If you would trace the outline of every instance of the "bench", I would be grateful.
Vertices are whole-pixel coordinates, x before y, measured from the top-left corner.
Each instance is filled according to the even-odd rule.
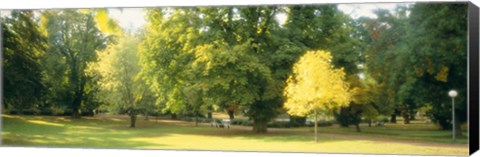
[[[382,121],[378,121],[374,124],[377,126],[384,126],[384,122]]]
[[[215,120],[211,122],[211,127],[227,128],[229,129],[230,127],[230,123],[231,123],[230,119],[224,119],[220,120]]]

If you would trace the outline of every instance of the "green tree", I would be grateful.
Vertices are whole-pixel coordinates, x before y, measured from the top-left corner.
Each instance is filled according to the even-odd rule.
[[[185,89],[190,83],[188,76],[189,64],[193,55],[189,53],[191,45],[188,42],[194,41],[195,35],[199,31],[192,22],[190,24],[190,18],[198,18],[190,8],[180,8],[176,9],[170,8],[156,8],[147,10],[148,14],[147,16],[149,22],[146,31],[145,39],[141,42],[139,51],[140,57],[140,63],[144,72],[144,78],[151,87],[150,90],[155,94],[157,103],[163,106],[163,112],[169,112],[175,114],[182,114],[186,109],[187,101],[184,93]]]
[[[83,106],[87,105],[85,101],[88,87],[96,86],[92,78],[93,76],[86,75],[85,71],[87,64],[96,61],[97,57],[95,52],[104,48],[109,40],[97,27],[93,12],[89,11],[69,10],[58,11],[54,10],[43,11],[41,22],[47,33],[49,47],[45,62],[48,77],[47,79],[50,85],[53,96],[53,100],[58,100],[52,103],[68,104],[72,112],[72,117],[77,118],[80,116],[80,111]]]
[[[90,65],[89,70],[94,73],[99,77],[99,84],[101,88],[99,95],[101,95],[101,99],[107,104],[107,109],[114,112],[127,114],[131,119],[130,127],[135,127],[137,115],[144,112],[145,110],[149,110],[154,104],[153,97],[144,81],[140,76],[140,68],[137,55],[137,46],[140,41],[137,37],[125,33],[119,40],[118,43],[109,45],[105,50],[98,52],[99,61]]]
[[[376,82],[372,79],[368,77],[360,78],[357,76],[350,76],[346,81],[350,83],[351,101],[347,107],[340,107],[339,111],[334,113],[335,118],[339,122],[341,126],[346,127],[350,125],[355,125],[357,132],[360,132],[360,125],[359,125],[363,118],[369,121],[369,126],[371,126],[372,120],[378,116],[381,109],[376,102],[378,101],[378,87]]]
[[[40,63],[40,59],[45,53],[46,48],[47,48],[45,36],[42,34],[38,24],[38,20],[34,18],[34,14],[33,11],[19,11],[15,10],[3,18],[1,23],[2,27],[3,42],[2,53],[3,51],[4,79],[4,101],[7,109],[14,109],[18,114],[22,114],[24,110],[36,109],[37,106],[41,104],[42,97],[46,91],[42,76],[42,66]]]
[[[409,53],[407,53],[409,63],[413,68],[414,73],[411,76],[416,89],[421,89],[416,92],[414,101],[423,104],[427,103],[432,105],[432,109],[429,113],[430,118],[441,126],[442,130],[451,128],[451,111],[447,110],[451,108],[451,99],[447,96],[448,90],[455,89],[460,93],[455,102],[456,105],[455,110],[458,122],[466,122],[467,104],[467,51],[467,4],[428,4],[418,3],[412,6],[409,23],[413,29],[409,35]],[[455,128],[460,130],[460,124]]]
[[[300,116],[303,116],[311,114],[315,117],[315,141],[318,142],[317,133],[317,122],[318,124],[317,116],[320,111],[330,111],[342,106],[346,106],[351,102],[351,97],[348,85],[345,79],[345,73],[343,68],[337,69],[333,67],[331,62],[332,58],[329,52],[319,51],[310,51],[300,58],[299,62],[294,65],[293,74],[287,81],[287,85],[285,89],[285,96],[287,99],[284,106],[288,111],[289,114]]]
[[[267,34],[267,26],[273,24],[269,22],[261,22],[260,14],[256,15],[255,9],[223,7],[221,8],[181,8],[153,9],[149,11],[150,26],[145,40],[142,44],[142,61],[144,69],[150,69],[147,73],[147,77],[159,99],[159,103],[165,104],[165,111],[176,113],[183,113],[189,105],[195,104],[200,108],[206,104],[207,108],[219,107],[223,104],[232,104],[246,107],[250,116],[256,124],[253,130],[266,131],[266,123],[276,115],[269,111],[270,107],[267,103],[268,93],[272,91],[267,89],[271,79],[269,67],[261,62],[268,59],[260,57],[260,50],[258,45],[266,39],[259,38],[259,34]],[[204,95],[195,103],[190,101],[187,95]],[[263,15],[271,19],[274,13],[270,10]],[[185,89],[196,91],[196,93],[184,93]],[[256,28],[258,22],[262,23],[260,28]],[[257,109],[247,108],[256,105]],[[281,103],[276,103],[278,110]],[[250,15],[252,19],[243,18]]]
[[[362,22],[364,29],[363,34],[364,42],[367,46],[365,52],[365,73],[373,78],[379,85],[379,94],[380,96],[376,104],[386,109],[381,112],[383,114],[391,114],[391,122],[396,123],[396,116],[401,112],[400,108],[405,105],[404,100],[406,97],[401,96],[398,92],[402,86],[406,86],[406,80],[405,73],[409,73],[408,69],[412,66],[407,65],[403,57],[406,51],[404,42],[407,40],[404,32],[407,32],[407,28],[408,20],[406,7],[397,7],[396,11],[392,13],[387,10],[380,9],[375,11],[377,18],[372,19],[368,18],[362,18],[358,20]]]

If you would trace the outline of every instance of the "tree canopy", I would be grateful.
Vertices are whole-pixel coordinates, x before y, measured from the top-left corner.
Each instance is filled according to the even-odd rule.
[[[354,18],[333,5],[224,6],[208,7],[166,7],[145,9],[147,24],[135,32],[124,31],[115,19],[109,17],[109,9],[79,9],[24,11],[13,11],[7,16],[2,17],[5,88],[5,108],[11,113],[70,115],[77,118],[81,115],[91,115],[100,111],[130,115],[133,127],[138,114],[175,115],[200,118],[207,114],[210,119],[213,112],[227,112],[232,120],[235,114],[246,116],[253,124],[252,130],[259,133],[267,131],[267,124],[282,114],[304,117],[316,112],[323,112],[336,119],[341,126],[356,125],[359,132],[359,123],[363,121],[372,122],[381,116],[389,116],[391,122],[396,123],[397,116],[401,116],[405,125],[414,119],[419,111],[424,112],[443,129],[451,128],[452,118],[449,109],[451,99],[445,95],[451,88],[458,91],[455,110],[458,122],[466,122],[467,102],[467,5],[462,3],[440,4],[415,3],[399,5],[394,10],[378,9],[374,11],[375,17],[364,17]]]

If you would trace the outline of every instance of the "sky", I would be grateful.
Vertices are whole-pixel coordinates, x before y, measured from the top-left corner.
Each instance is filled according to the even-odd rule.
[[[130,31],[135,31],[142,27],[146,23],[146,19],[145,15],[146,13],[143,8],[125,8],[121,9],[115,8],[110,8],[109,11],[109,16],[112,18],[117,20],[122,28],[132,30]],[[338,8],[345,13],[349,15],[353,18],[363,17],[362,16],[374,18],[376,17],[373,11],[377,9],[386,9],[393,10],[398,3],[364,3],[362,4],[338,4]],[[276,17],[278,21],[284,21],[286,17],[285,15],[280,15]],[[2,16],[8,14],[8,10],[3,10]]]
[[[134,31],[142,27],[146,23],[145,16],[145,11],[141,8],[125,8],[123,9],[109,9],[109,13],[111,17],[117,20],[122,28],[127,29]],[[397,3],[371,3],[369,4],[339,4],[338,7],[340,10],[354,18],[362,17],[362,16],[374,18],[376,17],[372,10],[381,9],[386,9],[393,10],[396,6]],[[278,20],[282,21],[285,16],[277,16]]]

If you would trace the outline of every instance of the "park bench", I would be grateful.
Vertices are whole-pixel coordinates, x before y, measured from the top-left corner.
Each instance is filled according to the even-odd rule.
[[[374,124],[377,126],[384,126],[384,122],[382,121],[378,121]]]
[[[229,120],[231,119],[224,119],[220,120],[214,120],[211,122],[211,126],[213,127],[226,128],[230,128],[231,121]]]

